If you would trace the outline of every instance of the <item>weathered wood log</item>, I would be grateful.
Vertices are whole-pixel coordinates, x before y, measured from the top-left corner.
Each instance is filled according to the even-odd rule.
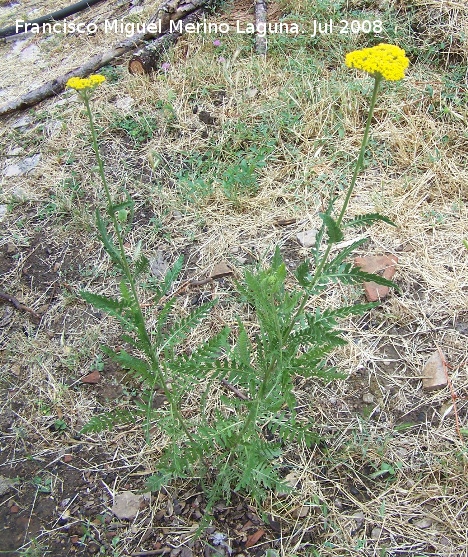
[[[267,48],[266,28],[267,26],[267,5],[266,0],[255,0],[255,26],[256,30],[255,45],[255,49],[258,54],[266,54]]]
[[[196,22],[203,14],[203,9],[198,9],[181,20],[180,31],[171,33],[167,33],[158,39],[153,41],[133,54],[129,62],[128,68],[131,74],[148,74],[159,69],[161,58],[169,46],[175,43],[185,30],[186,25]]]
[[[10,114],[15,111],[33,106],[46,99],[61,93],[65,88],[66,82],[72,77],[84,77],[94,72],[130,51],[141,46],[145,42],[155,40],[163,36],[170,27],[170,22],[182,19],[203,6],[213,6],[213,0],[190,0],[184,3],[184,0],[167,0],[158,9],[155,15],[148,23],[161,20],[161,25],[156,25],[158,33],[150,32],[136,34],[129,38],[116,44],[113,48],[104,53],[95,55],[84,64],[52,80],[16,99],[0,107],[0,117]],[[162,33],[158,32],[160,28]]]

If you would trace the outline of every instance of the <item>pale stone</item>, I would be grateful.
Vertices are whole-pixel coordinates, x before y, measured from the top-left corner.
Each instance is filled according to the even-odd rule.
[[[136,517],[141,508],[150,497],[150,493],[139,494],[135,494],[129,491],[125,491],[115,496],[112,511],[119,519],[127,519],[131,520]]]
[[[448,384],[447,374],[444,365],[445,356],[437,350],[430,356],[425,365],[422,372],[422,381],[424,389],[430,391],[444,388]]]
[[[299,242],[302,246],[306,248],[310,247],[314,245],[317,233],[317,229],[309,229],[311,230],[304,231],[297,234],[297,238]]]

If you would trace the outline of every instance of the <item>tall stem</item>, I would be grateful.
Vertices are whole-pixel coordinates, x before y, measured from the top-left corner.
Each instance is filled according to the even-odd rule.
[[[368,143],[369,133],[376,101],[380,84],[383,78],[377,73],[374,77],[374,86],[370,103],[369,111],[359,154],[355,167],[351,182],[345,197],[342,208],[336,222],[339,227],[341,224],[349,204],[350,199],[354,189],[359,172],[363,165],[366,147]],[[316,268],[309,288],[313,287],[317,282],[327,262],[333,243],[329,242],[325,251]],[[311,294],[305,293],[298,308],[285,333],[284,338],[288,338],[293,329],[298,317],[302,314]],[[272,365],[276,365],[276,362],[272,362]]]
[[[354,171],[351,182],[346,195],[341,211],[337,220],[337,225],[340,225],[345,214],[352,194],[356,183],[357,177],[363,165],[365,150],[367,146],[370,127],[378,92],[379,87],[382,80],[382,76],[376,73],[374,87],[371,99],[369,111],[363,138],[359,155]]]
[[[151,360],[152,365],[157,375],[157,378],[163,389],[165,395],[182,429],[194,446],[196,446],[195,440],[191,434],[177,405],[174,401],[172,395],[160,366],[159,360],[154,351],[151,340],[146,328],[145,319],[142,312],[134,279],[126,257],[123,239],[120,225],[114,211],[109,211],[117,238],[121,255],[122,269],[130,287],[135,304],[135,309],[137,313],[137,319],[141,325],[138,329],[147,348],[147,353]],[[109,210],[113,205],[111,194],[105,177],[104,166],[99,150],[96,131],[90,106],[88,92],[85,91],[82,95],[90,125],[93,148],[98,165],[98,169],[102,182],[104,188]],[[150,399],[148,404],[153,403]]]

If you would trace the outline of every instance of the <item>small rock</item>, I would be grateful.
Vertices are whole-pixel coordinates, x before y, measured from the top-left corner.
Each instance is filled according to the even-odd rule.
[[[44,130],[48,137],[53,137],[55,136],[61,131],[63,124],[61,121],[57,120],[50,120],[45,126]]]
[[[437,390],[443,388],[447,385],[447,375],[443,360],[446,357],[437,350],[430,356],[425,365],[422,372],[422,378],[423,388],[428,391]]]
[[[135,102],[133,98],[129,96],[124,96],[126,97],[119,98],[115,103],[116,108],[124,112],[129,111]]]
[[[164,257],[163,252],[157,251],[152,259],[151,257],[149,264],[151,273],[157,278],[162,279],[166,273],[169,268],[169,264]]]
[[[245,94],[248,99],[253,99],[258,93],[258,89],[256,88],[248,88]]]
[[[19,506],[17,505],[12,505],[10,508],[10,513],[15,514],[19,512],[20,510]]]
[[[7,213],[7,205],[0,205],[0,221],[1,223],[4,219]]]
[[[211,278],[216,279],[214,278],[219,278],[233,274],[233,272],[227,264],[223,262],[222,262],[215,265],[211,273]]]
[[[140,494],[135,494],[129,491],[125,491],[115,496],[112,511],[119,519],[128,519],[130,520],[136,517],[142,506],[150,497],[150,493]]]
[[[374,396],[370,393],[364,393],[362,397],[363,402],[367,404],[370,404],[374,402]]]
[[[179,220],[183,218],[183,216],[181,212],[177,210],[173,210],[175,211],[172,211],[172,215],[174,219],[175,220]]]
[[[358,527],[362,526],[363,522],[364,524],[365,517],[364,513],[362,511],[358,511],[352,515],[352,517],[355,521]]]
[[[388,256],[382,256],[355,257],[354,264],[365,272],[375,274],[383,270],[382,276],[388,280],[392,279],[396,271],[396,265],[398,261],[398,257],[394,255]],[[389,287],[381,285],[378,285],[374,282],[364,282],[365,294],[368,301],[373,302],[378,301],[386,297],[389,292]]]
[[[12,157],[20,155],[23,151],[23,148],[21,147],[14,147],[16,148],[11,148],[7,151],[6,155],[9,157]]]
[[[9,242],[8,244],[7,242],[7,254],[12,255],[10,254],[14,254],[16,251],[16,247],[13,243]]]
[[[3,174],[6,177],[12,177],[22,175],[27,173],[34,169],[37,165],[41,157],[40,152],[34,155],[26,158],[16,164],[10,165],[4,169]]]
[[[17,482],[13,479],[1,476],[0,477],[0,497],[9,492],[12,488]]]
[[[431,527],[433,523],[431,519],[427,518],[423,518],[413,523],[414,525],[415,526],[421,529],[426,529]]]
[[[14,122],[11,126],[14,129],[18,129],[27,127],[28,125],[32,123],[32,117],[28,115],[24,115]]]
[[[94,371],[89,374],[81,378],[81,382],[87,384],[98,384],[101,378],[101,374],[98,371]]]
[[[31,196],[30,192],[20,186],[17,186],[12,190],[11,195],[12,197],[15,201],[24,202],[29,200]]]
[[[383,530],[381,527],[374,527],[371,532],[370,538],[373,540],[378,540],[381,538]]]
[[[63,460],[64,463],[68,463],[72,461],[73,459],[72,455],[68,454],[64,455],[62,460]]]
[[[317,233],[317,229],[309,229],[311,230],[304,231],[297,234],[297,238],[299,242],[302,246],[306,248],[310,247],[314,245]]]

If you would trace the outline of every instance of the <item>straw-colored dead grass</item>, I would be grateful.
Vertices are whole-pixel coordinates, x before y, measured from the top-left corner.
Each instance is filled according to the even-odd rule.
[[[313,418],[325,441],[315,449],[293,446],[283,457],[282,466],[295,474],[297,491],[284,499],[273,495],[262,510],[278,522],[276,548],[283,557],[298,555],[415,555],[466,556],[468,483],[465,442],[457,437],[448,388],[431,394],[421,389],[421,369],[428,356],[439,346],[448,360],[462,427],[466,429],[468,286],[468,255],[461,242],[467,236],[466,83],[456,83],[448,94],[446,84],[467,60],[466,37],[467,8],[460,2],[418,0],[411,3],[354,1],[351,5],[381,12],[400,6],[399,18],[414,9],[421,28],[403,39],[415,46],[447,42],[428,63],[422,53],[401,84],[384,86],[375,115],[369,165],[359,178],[349,216],[376,210],[392,218],[398,226],[375,225],[369,230],[370,241],[358,255],[393,253],[399,257],[396,281],[401,288],[366,316],[343,324],[350,344],[333,355],[334,364],[350,378],[327,385],[297,378],[296,393],[302,414]],[[115,196],[127,189],[136,201],[135,225],[127,240],[130,254],[140,240],[149,257],[161,251],[171,263],[183,252],[186,265],[182,279],[206,277],[217,262],[228,261],[239,279],[245,266],[268,258],[279,244],[291,273],[308,252],[297,244],[296,233],[316,227],[329,194],[346,181],[360,144],[370,85],[367,77],[354,75],[329,54],[290,46],[290,65],[274,42],[267,60],[252,58],[250,42],[231,36],[223,37],[223,50],[216,49],[209,38],[185,37],[168,56],[172,65],[169,74],[137,79],[122,72],[118,81],[104,85],[93,101],[108,176]],[[92,212],[104,200],[97,181],[85,116],[73,91],[32,110],[30,123],[21,130],[11,129],[18,115],[2,123],[0,140],[4,150],[20,147],[20,158],[41,152],[41,163],[27,176],[1,179],[1,203],[9,206],[0,241],[2,261],[1,288],[36,310],[47,310],[40,324],[33,324],[27,316],[0,305],[2,411],[13,407],[14,419],[4,438],[6,466],[20,467],[31,457],[49,463],[77,444],[72,435],[99,409],[132,404],[138,395],[130,377],[106,364],[102,378],[110,399],[100,389],[83,385],[79,378],[89,372],[102,343],[118,346],[120,332],[114,322],[85,305],[76,294],[81,288],[108,294],[116,292],[116,276],[95,236]],[[146,447],[140,427],[129,427],[82,439],[90,475],[106,469],[104,507],[112,505],[111,496],[155,468],[166,439]],[[0,45],[1,100],[8,100],[112,44],[111,38],[98,35],[86,38],[27,39],[40,47],[42,65],[21,60],[12,43]],[[264,124],[274,135],[276,146],[267,166],[260,171],[258,195],[241,194],[236,205],[223,194],[220,168],[234,152],[261,140],[259,134],[250,140],[235,127],[245,123],[247,131]],[[226,324],[235,329],[238,315],[254,333],[256,319],[238,300],[228,279],[215,283],[213,293],[220,301],[208,320],[189,338],[188,351]],[[167,508],[170,493],[160,493],[129,529],[120,532],[119,556],[137,550],[157,511]],[[183,187],[177,176],[189,168],[191,156],[216,149],[218,160],[207,171],[214,188],[208,195]],[[160,122],[149,141],[134,142],[115,122],[137,111]],[[362,289],[337,286],[309,305],[329,307],[362,299]],[[167,533],[176,546],[193,537],[193,529],[182,523]],[[189,291],[178,298],[177,311],[182,316],[203,291]],[[282,12],[310,13],[310,2],[279,2]],[[116,17],[112,4],[104,3],[92,10],[92,18]],[[69,434],[59,438],[50,426],[60,416],[67,422]],[[214,384],[207,412],[220,407],[221,387]],[[216,126],[206,126],[199,118],[194,106],[217,117]],[[178,486],[179,499],[197,490],[190,480]],[[176,120],[167,120],[156,102],[170,103]],[[196,405],[200,395],[195,390],[186,402],[187,413]],[[278,218],[297,218],[289,228],[275,226]],[[237,4],[227,18],[248,17]],[[1,25],[19,12],[9,9],[2,13]],[[62,122],[53,134],[46,132],[49,121]],[[158,2],[148,2],[141,17],[152,13]],[[60,499],[60,472],[54,472],[56,495]],[[51,3],[42,3],[41,14],[57,7]],[[93,451],[104,451],[101,462],[92,459]],[[297,112],[302,118],[291,125],[289,116]],[[123,98],[131,101],[128,109],[118,107]],[[149,324],[154,318],[154,309],[148,306]],[[456,105],[449,93],[466,102]],[[38,540],[48,538],[47,527]],[[350,230],[348,240],[359,234]]]

